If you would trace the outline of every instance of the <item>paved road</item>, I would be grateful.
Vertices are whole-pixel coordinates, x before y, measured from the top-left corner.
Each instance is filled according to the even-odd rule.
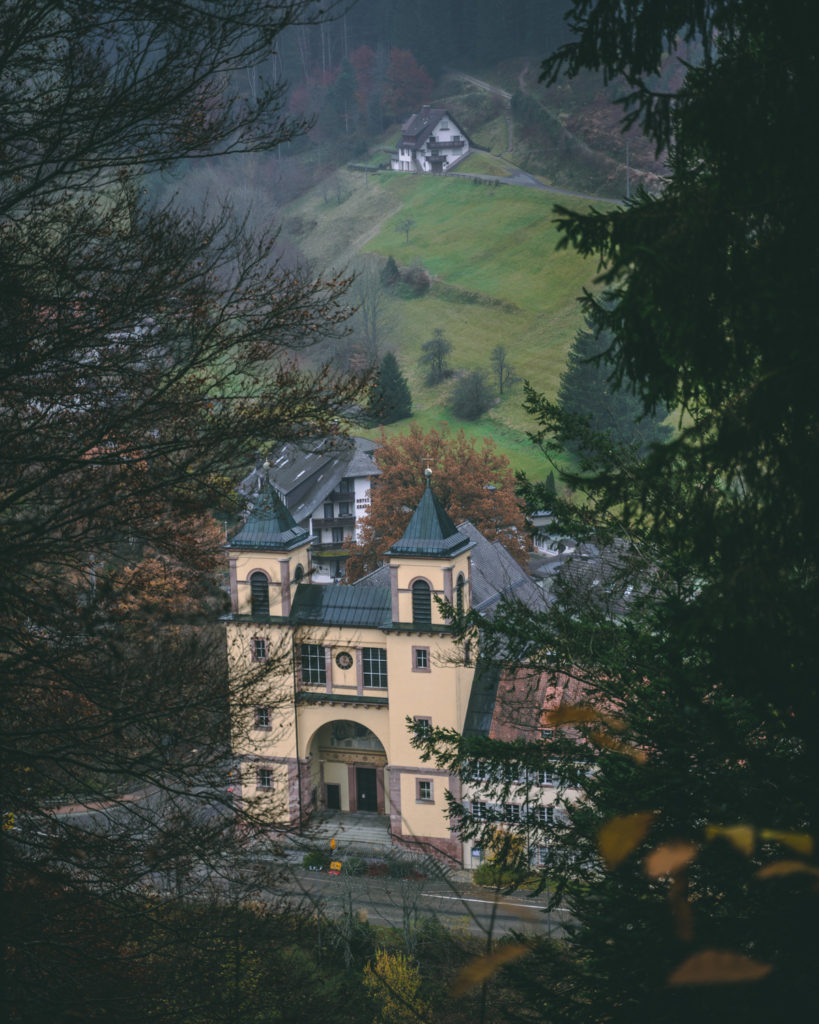
[[[538,189],[560,196],[599,202],[622,204],[625,200],[577,192],[546,185],[536,177],[522,170],[500,155],[497,159],[502,160],[509,170],[509,175],[501,176],[455,172],[448,172],[446,176],[470,178],[493,182],[506,185],[513,185]],[[452,76],[468,82],[485,91],[501,97],[507,101],[511,100],[512,93],[475,77],[452,69],[447,69]],[[511,122],[507,114],[507,147],[511,148],[512,131]],[[523,89],[523,77],[528,69],[528,64],[518,78]]]
[[[534,898],[519,894],[495,895],[492,891],[475,886],[461,878],[392,879],[384,878],[336,876],[294,867],[284,874],[277,874],[281,867],[271,864],[270,898],[280,898],[285,895],[294,901],[320,908],[330,919],[345,913],[359,913],[373,924],[403,928],[424,918],[433,917],[449,928],[465,930],[474,935],[501,935],[511,931],[560,937],[568,914],[566,910],[545,911],[545,897]]]
[[[280,858],[262,850],[244,850],[239,859],[227,856],[219,865],[188,862],[181,877],[178,869],[145,874],[142,881],[159,894],[185,893],[194,898],[241,898],[246,892],[271,901],[285,899],[310,911],[318,907],[324,916],[333,918],[349,912],[362,913],[374,924],[403,928],[426,917],[434,917],[447,927],[465,930],[474,935],[500,935],[511,931],[560,937],[568,913],[564,910],[545,911],[545,897],[535,898],[519,894],[502,895],[473,885],[467,872],[459,871],[422,879],[334,876],[301,868],[302,853],[295,850]],[[55,816],[70,823],[74,828],[99,837],[125,830],[139,844],[138,832],[162,830],[161,820],[167,808],[161,788],[149,787],[122,800],[55,809]],[[221,818],[221,808],[213,807],[209,813]]]

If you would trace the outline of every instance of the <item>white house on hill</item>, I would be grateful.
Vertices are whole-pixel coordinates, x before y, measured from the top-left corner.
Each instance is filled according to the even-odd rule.
[[[402,126],[402,132],[397,151],[391,160],[391,170],[415,173],[441,173],[450,169],[470,152],[470,140],[446,109],[424,105],[419,114],[413,114]]]

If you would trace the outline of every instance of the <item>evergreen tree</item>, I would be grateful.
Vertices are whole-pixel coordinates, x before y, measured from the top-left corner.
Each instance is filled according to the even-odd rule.
[[[467,776],[479,757],[492,762],[499,800],[520,775],[551,763],[564,784],[583,791],[553,827],[529,819],[514,827],[548,849],[547,875],[573,919],[566,948],[542,945],[520,982],[533,1014],[557,1022],[787,1020],[817,1000],[816,839],[819,834],[819,647],[819,519],[812,468],[819,462],[814,293],[819,206],[808,175],[793,174],[800,160],[819,80],[814,41],[805,32],[806,5],[756,0],[670,7],[575,1],[569,20],[577,36],[545,63],[546,77],[591,66],[624,78],[632,90],[626,108],[661,149],[674,137],[669,183],[660,197],[638,196],[617,211],[560,211],[566,242],[602,262],[603,295],[583,302],[593,333],[609,331],[609,359],[615,381],[633,381],[643,409],[680,408],[682,428],[673,443],[652,448],[646,457],[607,443],[559,406],[528,390],[527,409],[537,418],[536,438],[552,458],[575,436],[586,454],[581,469],[563,476],[584,500],[553,503],[561,527],[579,539],[596,539],[617,553],[611,587],[578,587],[578,574],[563,576],[551,607],[540,616],[511,605],[490,624],[476,620],[487,653],[571,688],[577,708],[562,707],[548,719],[557,735],[540,743],[490,746],[487,741],[434,733],[426,740],[451,771]],[[704,40],[705,57],[674,98],[651,90],[649,77],[676,38]],[[456,804],[464,834],[479,835],[485,825]],[[531,507],[543,507],[542,489],[523,487]]]
[[[639,453],[644,453],[651,443],[663,443],[671,436],[671,428],[661,422],[668,416],[668,408],[661,403],[654,413],[645,413],[642,403],[628,379],[614,380],[612,366],[606,360],[605,354],[611,346],[611,336],[606,332],[596,335],[593,331],[580,329],[576,336],[569,354],[567,368],[561,377],[557,401],[568,418],[579,417],[586,421],[591,433],[605,435],[619,445],[635,445]],[[582,453],[584,446],[581,440],[565,438],[569,450]]]
[[[383,358],[370,394],[368,409],[369,418],[381,425],[389,424],[410,416],[412,409],[411,393],[406,379],[402,373],[394,354],[388,352]]]
[[[394,258],[390,255],[380,273],[380,279],[381,283],[384,287],[388,287],[394,284],[399,278],[399,270]]]

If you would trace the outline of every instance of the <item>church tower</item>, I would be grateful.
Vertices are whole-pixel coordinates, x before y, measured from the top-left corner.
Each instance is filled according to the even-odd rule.
[[[306,529],[298,526],[270,481],[269,464],[265,463],[266,476],[245,524],[227,546],[229,555],[231,610],[234,616],[250,616],[258,620],[288,618],[292,606],[293,588],[310,573],[310,535]]]

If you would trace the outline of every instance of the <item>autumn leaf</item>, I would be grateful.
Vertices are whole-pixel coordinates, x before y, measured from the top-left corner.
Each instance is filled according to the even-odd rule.
[[[727,826],[709,825],[705,829],[706,840],[710,842],[717,838],[724,838],[729,842],[739,851],[749,857],[753,853],[755,842],[755,834],[752,826],[744,825]]]
[[[766,840],[776,841],[805,856],[810,856],[814,853],[814,838],[810,834],[789,832],[769,829],[762,829],[759,834],[761,839]]]
[[[611,819],[602,826],[598,834],[598,848],[607,868],[613,870],[636,848],[645,836],[656,817],[656,812],[637,812],[632,814]]]
[[[647,855],[644,862],[646,873],[652,878],[657,878],[663,875],[672,875],[688,864],[697,856],[698,848],[695,844],[682,841],[675,841],[658,846]]]
[[[690,957],[677,967],[669,978],[668,985],[702,985],[732,983],[754,981],[766,976],[772,970],[772,965],[756,961],[737,953],[717,950],[705,950]]]
[[[619,730],[625,724],[589,706],[571,705],[566,705],[546,712],[544,718],[545,722],[550,725],[579,724],[591,722],[604,722]]]
[[[599,746],[628,756],[639,763],[643,763],[647,761],[648,755],[646,751],[641,748],[625,743],[619,739],[599,730],[596,730],[590,734],[589,738]]]
[[[780,877],[799,873],[819,876],[819,868],[801,861],[793,860],[780,860],[767,865],[756,872],[756,877],[760,879],[766,879],[774,877]]]
[[[452,986],[452,993],[455,997],[462,995],[486,981],[502,966],[521,958],[529,952],[530,947],[522,943],[512,943],[500,947],[491,953],[473,960],[458,972]]]

